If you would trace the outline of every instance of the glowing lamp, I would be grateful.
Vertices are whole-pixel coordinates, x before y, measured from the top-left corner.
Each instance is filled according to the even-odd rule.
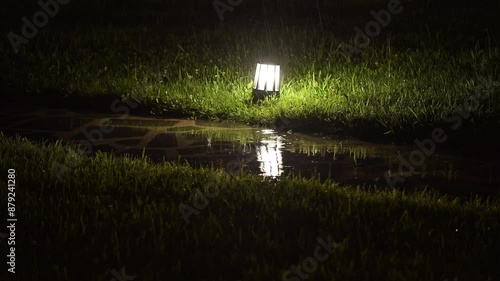
[[[279,98],[280,84],[280,65],[262,64],[258,63],[257,66],[253,86],[254,98],[254,102],[260,99],[263,99],[273,93],[276,93]]]

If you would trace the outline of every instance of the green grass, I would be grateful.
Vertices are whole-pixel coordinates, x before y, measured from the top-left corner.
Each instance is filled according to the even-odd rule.
[[[125,267],[127,274],[136,276],[137,280],[280,280],[283,272],[312,254],[317,244],[316,238],[330,235],[341,244],[308,280],[452,280],[455,276],[460,280],[498,280],[500,273],[497,266],[500,247],[498,242],[500,206],[498,200],[463,199],[444,197],[428,192],[407,194],[396,191],[373,190],[367,191],[354,187],[341,187],[336,184],[298,178],[287,178],[277,181],[244,174],[236,177],[226,174],[223,170],[195,169],[177,163],[151,164],[145,159],[117,158],[111,155],[99,153],[94,157],[74,156],[75,167],[59,179],[52,167],[55,161],[65,163],[68,152],[61,144],[35,144],[25,140],[0,136],[0,167],[16,169],[16,207],[19,221],[17,231],[18,277],[23,280],[109,280],[113,277],[108,271]],[[186,224],[179,210],[179,203],[191,205],[197,188],[202,190],[208,183],[218,183],[220,194]],[[0,197],[7,198],[6,172],[2,171]],[[1,218],[6,218],[6,208],[1,207]],[[5,254],[5,243],[0,246]]]
[[[54,32],[42,32],[14,57],[7,41],[3,41],[0,56],[4,62],[1,66],[4,73],[2,85],[31,93],[30,97],[48,102],[52,100],[65,101],[86,99],[94,104],[102,97],[114,98],[124,95],[132,95],[141,101],[141,106],[156,114],[179,114],[217,120],[230,120],[262,125],[280,124],[285,120],[288,128],[329,132],[342,131],[359,135],[381,135],[385,133],[405,137],[413,137],[420,133],[427,137],[429,128],[451,125],[446,120],[446,110],[460,105],[490,78],[491,93],[473,110],[458,134],[491,134],[490,126],[498,126],[500,108],[498,83],[499,77],[500,48],[493,46],[476,46],[476,48],[447,50],[436,39],[434,48],[412,47],[423,38],[415,38],[410,42],[403,43],[392,37],[375,40],[357,56],[351,57],[340,50],[341,39],[332,34],[324,36],[310,30],[291,27],[269,28],[248,25],[243,26],[195,29],[187,28],[173,33],[156,27],[96,27],[74,31]],[[255,65],[261,59],[271,59],[282,65],[283,84],[280,98],[252,104],[251,86]]]

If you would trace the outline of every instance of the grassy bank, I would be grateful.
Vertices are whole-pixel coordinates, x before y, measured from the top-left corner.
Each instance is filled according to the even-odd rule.
[[[94,159],[75,154],[71,160],[71,169],[57,176],[53,163],[69,163],[67,149],[59,144],[37,145],[24,140],[0,137],[0,167],[16,169],[16,203],[18,222],[17,235],[18,277],[25,280],[108,280],[114,277],[109,270],[125,267],[127,275],[134,275],[139,280],[280,280],[284,272],[313,254],[320,238],[327,240],[328,236],[340,244],[307,280],[438,280],[497,280],[500,276],[497,264],[500,207],[497,201],[462,200],[442,197],[429,193],[406,194],[389,191],[362,191],[354,187],[346,188],[333,184],[293,178],[274,181],[247,175],[231,176],[220,170],[194,169],[178,164],[150,165],[146,159],[115,158],[107,154],[98,154]],[[199,214],[189,215],[187,224],[180,210],[180,204],[196,207],[193,201],[198,190],[207,196],[206,207],[200,207]],[[6,186],[6,170],[2,170],[1,183]],[[1,188],[1,198],[7,198],[7,188]],[[1,217],[6,218],[6,208],[1,208]],[[3,253],[7,245],[1,243]]]
[[[418,36],[405,44],[392,37],[377,38],[357,55],[351,56],[339,47],[343,41],[332,33],[324,37],[319,31],[285,26],[274,28],[248,25],[244,26],[171,30],[163,27],[96,27],[58,32],[43,31],[18,54],[14,56],[8,42],[3,40],[0,52],[3,88],[12,93],[17,90],[28,95],[21,94],[23,100],[31,99],[48,103],[58,102],[62,105],[86,103],[85,107],[96,107],[109,110],[112,99],[124,95],[132,95],[140,101],[142,112],[147,114],[180,115],[222,120],[229,120],[305,131],[344,132],[363,137],[375,137],[387,134],[400,139],[412,139],[417,136],[428,136],[431,128],[456,125],[448,119],[463,108],[471,115],[464,119],[455,139],[497,135],[490,128],[498,125],[500,101],[499,72],[500,50],[497,46],[478,45],[474,48],[449,50],[437,40],[431,40],[432,48],[424,48]],[[262,60],[272,60],[281,64],[283,71],[283,85],[280,99],[271,99],[258,104],[252,104],[251,84],[254,74],[255,63]],[[467,99],[477,92],[487,92],[488,96],[473,107],[467,107]]]

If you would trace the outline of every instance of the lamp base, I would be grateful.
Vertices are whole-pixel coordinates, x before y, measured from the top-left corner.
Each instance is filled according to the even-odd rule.
[[[253,103],[257,103],[259,101],[263,100],[267,97],[275,96],[278,98],[280,97],[279,92],[270,92],[259,90],[255,90],[254,88],[253,93],[253,97],[252,101]]]

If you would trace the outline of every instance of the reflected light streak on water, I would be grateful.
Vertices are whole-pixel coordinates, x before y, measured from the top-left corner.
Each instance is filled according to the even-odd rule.
[[[283,161],[281,152],[283,148],[283,141],[282,137],[275,134],[273,130],[264,130],[263,132],[266,136],[261,140],[259,145],[257,149],[257,159],[260,164],[259,167],[260,167],[261,175],[271,177],[280,177],[283,173]]]

